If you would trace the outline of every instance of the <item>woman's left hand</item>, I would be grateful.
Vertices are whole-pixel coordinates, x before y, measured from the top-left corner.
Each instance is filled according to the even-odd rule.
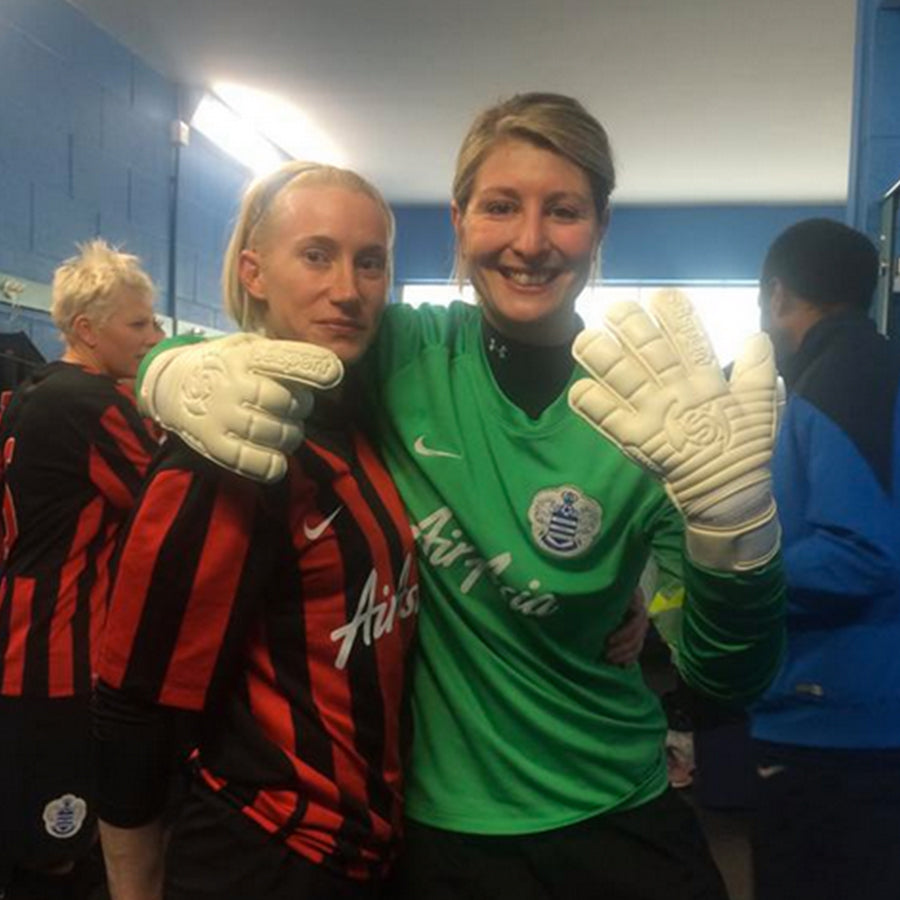
[[[638,659],[643,648],[649,624],[649,620],[641,592],[637,590],[634,594],[627,610],[622,625],[607,638],[605,659],[610,664],[624,667],[635,663]]]

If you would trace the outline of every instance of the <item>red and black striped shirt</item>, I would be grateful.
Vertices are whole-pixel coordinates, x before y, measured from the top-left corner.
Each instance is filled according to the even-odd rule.
[[[4,560],[0,580],[0,695],[52,698],[89,694],[108,597],[110,560],[117,535],[137,497],[156,444],[138,412],[131,389],[102,374],[59,360],[36,371],[5,400],[0,429],[0,483],[2,487],[2,531]]]
[[[205,713],[198,756],[200,777],[226,800],[302,856],[355,878],[382,874],[395,852],[402,813],[402,712],[407,682],[406,660],[414,632],[418,595],[413,541],[404,508],[385,468],[361,433],[343,428],[324,430],[311,426],[309,439],[290,461],[286,479],[278,485],[263,487],[222,471],[175,441],[153,472],[122,544],[99,676],[121,696]]]

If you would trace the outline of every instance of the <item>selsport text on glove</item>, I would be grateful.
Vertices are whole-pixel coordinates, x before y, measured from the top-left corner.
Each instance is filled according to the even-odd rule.
[[[336,355],[326,349],[302,342],[273,340],[250,334],[238,334],[160,352],[150,363],[138,388],[141,408],[167,430],[175,433],[197,452],[227,469],[259,482],[275,482],[284,476],[287,465],[286,458],[304,439],[303,423],[313,408],[313,389],[330,389],[341,382],[344,367]]]
[[[572,353],[592,377],[578,381],[569,392],[569,406],[634,460],[662,479],[670,496],[686,519],[686,545],[691,559],[711,569],[741,571],[767,563],[779,549],[780,535],[772,492],[769,466],[776,428],[776,374],[771,343],[762,333],[750,338],[734,367],[730,382],[726,382],[707,336],[691,304],[680,291],[659,291],[651,300],[652,317],[635,303],[617,303],[607,311],[604,331],[585,331],[576,338]]]

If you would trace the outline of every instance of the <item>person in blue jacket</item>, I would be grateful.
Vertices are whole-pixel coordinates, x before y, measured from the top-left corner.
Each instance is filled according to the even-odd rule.
[[[757,900],[804,897],[875,900],[900,897],[900,348],[878,333],[867,313],[877,279],[878,255],[866,236],[835,221],[813,218],[790,227],[773,242],[763,265],[760,294],[762,325],[773,341],[788,397],[773,462],[774,491],[781,519],[788,590],[788,648],[782,670],[752,714],[752,733],[756,743],[758,802],[753,844]]]

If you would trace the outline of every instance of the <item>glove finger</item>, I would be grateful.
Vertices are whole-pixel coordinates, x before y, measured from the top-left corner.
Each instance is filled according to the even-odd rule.
[[[287,471],[287,462],[285,457],[280,453],[270,451],[244,443],[239,443],[237,447],[236,460],[233,470],[246,477],[261,483],[272,483],[281,480]]]
[[[573,345],[573,356],[596,380],[602,382],[611,395],[616,397],[619,404],[625,404],[649,379],[646,369],[638,364],[628,356],[626,350],[612,337],[606,332],[587,330],[578,335]]]
[[[303,439],[304,433],[301,420],[291,420],[270,415],[252,406],[244,404],[223,410],[221,416],[221,426],[225,434],[237,441],[257,445],[268,452],[289,453],[293,452]]]
[[[580,379],[571,386],[568,396],[568,402],[571,409],[598,430],[603,431],[605,422],[617,411],[621,409],[621,404],[617,396],[601,384],[590,379]]]
[[[663,382],[681,376],[678,372],[680,357],[676,349],[672,347],[657,323],[636,303],[630,301],[613,304],[608,310],[604,318],[607,329],[616,337],[628,356],[647,371],[656,382]]]
[[[777,376],[772,345],[769,337],[761,332],[750,336],[745,342],[741,352],[734,365],[729,384],[733,394],[742,394],[750,391],[769,390],[775,393]]]
[[[657,475],[662,474],[659,465],[641,449],[648,439],[649,434],[646,421],[642,422],[640,414],[627,410],[603,384],[589,379],[580,379],[569,389],[568,400],[570,408],[634,461]]]
[[[719,373],[719,380],[724,381],[720,374],[721,370],[711,343],[703,325],[686,295],[677,289],[655,292],[650,301],[651,309],[660,327],[677,354],[684,369],[691,375],[699,370]]]
[[[178,435],[198,453],[225,469],[252,480],[266,483],[276,481],[283,477],[287,468],[287,463],[283,454],[247,444],[233,434],[215,433],[201,440],[191,433],[179,429]]]
[[[618,397],[601,382],[597,382],[590,379],[581,379],[570,388],[568,399],[570,408],[611,441],[624,450],[642,437],[634,433],[635,426],[639,424],[638,417],[628,407],[623,405]]]
[[[314,394],[310,388],[298,382],[281,383],[268,376],[254,377],[235,378],[241,406],[251,406],[274,418],[283,419],[294,422],[306,419],[312,411],[314,400]]]
[[[256,341],[252,346],[249,370],[286,382],[296,382],[306,386],[327,389],[338,385],[343,377],[343,364],[333,352],[322,347],[302,342],[279,340]]]

